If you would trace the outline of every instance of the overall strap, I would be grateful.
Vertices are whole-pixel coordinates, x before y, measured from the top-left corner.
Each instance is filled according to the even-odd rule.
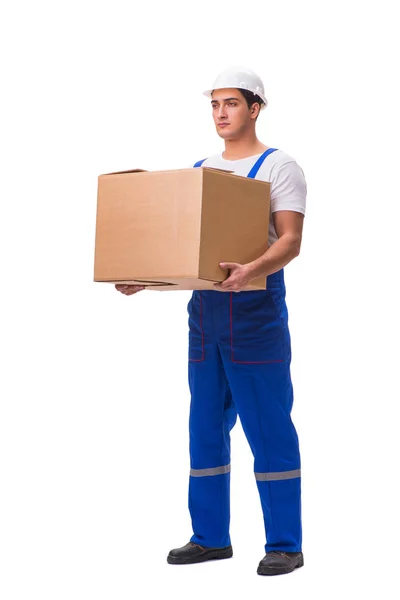
[[[247,176],[249,178],[255,178],[261,166],[268,155],[277,150],[277,148],[270,148],[264,152],[259,158],[254,165],[250,171]]]
[[[194,164],[193,168],[200,167],[206,159],[206,158],[199,161]]]

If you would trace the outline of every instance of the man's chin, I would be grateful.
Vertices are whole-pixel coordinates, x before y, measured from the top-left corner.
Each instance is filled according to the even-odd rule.
[[[217,133],[219,136],[220,137],[225,140],[233,139],[235,136],[233,132],[231,131],[229,132],[224,129],[218,128],[217,129]]]

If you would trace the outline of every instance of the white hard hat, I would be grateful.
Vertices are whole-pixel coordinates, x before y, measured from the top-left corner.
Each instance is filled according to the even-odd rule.
[[[230,67],[218,75],[218,76],[213,85],[212,89],[204,92],[207,97],[212,97],[212,92],[217,89],[230,88],[241,88],[252,92],[257,95],[266,103],[260,107],[264,109],[267,105],[267,100],[265,96],[263,83],[259,76],[251,70],[245,67]]]

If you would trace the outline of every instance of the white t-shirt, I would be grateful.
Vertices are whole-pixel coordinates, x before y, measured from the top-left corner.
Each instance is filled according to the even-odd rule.
[[[305,215],[307,187],[303,171],[293,158],[281,150],[277,149],[266,157],[257,174],[255,179],[270,182],[271,210],[269,230],[268,245],[272,245],[278,238],[273,222],[272,213],[282,210],[289,210],[301,213]],[[227,160],[222,158],[222,154],[214,155],[208,158],[203,162],[202,166],[229,170],[240,176],[247,176],[253,166],[262,153],[237,160]]]

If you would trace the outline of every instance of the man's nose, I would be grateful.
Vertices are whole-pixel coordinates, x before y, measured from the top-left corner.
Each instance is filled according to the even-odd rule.
[[[218,113],[218,118],[226,118],[226,111],[224,106],[222,104],[219,108]]]

